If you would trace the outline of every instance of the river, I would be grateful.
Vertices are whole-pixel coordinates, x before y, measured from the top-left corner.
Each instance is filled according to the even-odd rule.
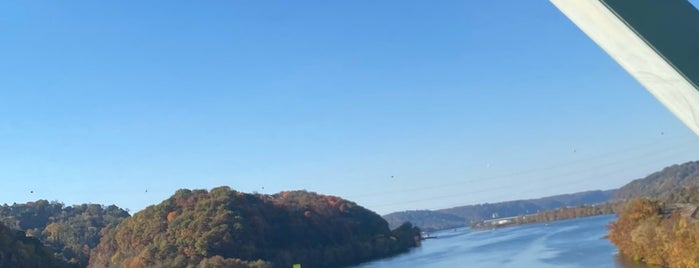
[[[616,248],[608,240],[603,238],[607,233],[605,225],[616,218],[612,214],[592,217],[537,224],[524,225],[485,231],[472,231],[466,228],[436,232],[431,234],[437,238],[424,240],[422,246],[402,255],[360,265],[356,268],[399,267],[435,267],[439,268],[468,267],[585,267],[602,267],[645,268],[650,267],[618,257]]]

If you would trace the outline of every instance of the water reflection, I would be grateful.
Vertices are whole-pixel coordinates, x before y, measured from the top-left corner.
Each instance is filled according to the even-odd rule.
[[[631,258],[617,255],[614,260],[615,262],[615,267],[624,268],[661,268],[661,266],[651,265],[649,265],[635,261]]]

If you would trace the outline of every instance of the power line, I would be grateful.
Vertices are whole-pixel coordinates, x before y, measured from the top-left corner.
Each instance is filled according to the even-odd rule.
[[[472,183],[478,181],[486,180],[490,181],[494,181],[530,174],[544,173],[548,171],[559,169],[566,166],[577,165],[594,160],[599,160],[607,156],[622,153],[626,154],[637,149],[649,148],[650,146],[660,144],[657,142],[652,142],[639,146],[629,147],[614,151],[595,155],[579,160],[565,162],[548,165],[543,167],[539,167],[497,175],[473,178],[452,183],[436,185],[424,187],[419,187],[390,191],[383,191],[358,195],[350,196],[354,199],[357,198],[386,195],[389,194],[401,194],[409,192],[422,192],[429,190],[448,188]],[[603,167],[616,165],[628,161],[635,160],[667,152],[673,152],[679,149],[683,151],[690,151],[684,142],[675,146],[669,147],[671,151],[666,147],[661,148],[628,158],[618,159],[611,162],[594,165],[572,171],[568,171],[562,174],[556,174],[547,177],[574,175],[585,172],[592,169],[598,169]]]
[[[552,188],[563,186],[568,186],[588,182],[577,179],[573,181],[564,178],[573,178],[585,173],[598,172],[600,167],[614,166],[632,160],[646,159],[650,157],[671,153],[695,151],[697,150],[685,144],[678,144],[680,145],[672,147],[670,151],[665,148],[644,153],[644,154],[604,163],[594,166],[567,172],[560,174],[553,174],[537,178],[535,181],[538,184],[531,184],[533,189],[522,189],[518,186],[508,185],[491,187],[484,189],[478,189],[471,191],[427,197],[423,198],[383,204],[375,205],[371,207],[388,207],[403,204],[413,203],[457,197],[478,193],[500,192],[517,187],[520,193],[528,193],[540,190],[540,183],[548,181],[552,179],[564,179],[555,184],[548,184],[547,187]],[[457,183],[447,184],[431,187],[425,187],[388,192],[378,193],[363,196],[383,195],[395,193],[403,193],[415,191],[423,191],[437,189],[471,183],[475,180],[470,180]],[[532,173],[536,171],[546,170],[548,168],[540,167],[502,175],[486,177],[482,177],[478,180],[488,179],[490,180],[508,178],[519,176]],[[626,168],[622,168],[596,174],[596,176],[603,177],[626,171]],[[668,160],[672,155],[663,157]],[[567,163],[570,164],[581,162],[579,161]],[[548,169],[554,169],[550,165]],[[652,158],[652,160],[657,160],[657,158]]]

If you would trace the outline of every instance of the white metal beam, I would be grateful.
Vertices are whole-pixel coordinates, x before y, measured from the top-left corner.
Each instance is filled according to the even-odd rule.
[[[698,81],[691,81],[685,73],[675,64],[661,53],[656,46],[634,27],[633,23],[620,16],[618,10],[614,10],[602,0],[550,0],[553,4],[639,82],[677,117],[695,133],[699,136],[699,89],[695,87]],[[666,1],[658,0],[651,4],[666,5]],[[692,40],[682,39],[677,42],[693,42]],[[697,55],[699,55],[699,47],[695,46]],[[676,25],[679,29],[688,25]],[[672,31],[676,29],[652,29]],[[690,25],[690,27],[699,27],[699,25]],[[693,47],[693,43],[685,47]]]

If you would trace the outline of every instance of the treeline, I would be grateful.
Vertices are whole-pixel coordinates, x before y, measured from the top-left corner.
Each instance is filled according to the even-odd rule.
[[[542,211],[554,210],[559,208],[572,207],[604,203],[610,201],[616,190],[608,190],[604,191],[596,190],[545,197],[543,198],[471,205],[435,210],[404,211],[391,213],[382,217],[388,221],[390,226],[397,226],[404,222],[408,221],[426,231],[431,231],[468,226],[478,222],[496,217],[511,217],[536,213]]]
[[[658,200],[640,198],[631,200],[619,215],[616,221],[608,226],[610,241],[615,244],[623,255],[630,256],[635,260],[667,267],[699,267],[699,228],[699,221],[691,216],[692,212],[683,214],[682,209],[668,207]],[[696,206],[690,206],[691,210],[696,212]]]
[[[621,201],[627,201],[627,205],[619,211],[617,220],[608,226],[610,239],[619,249],[621,253],[638,261],[670,267],[699,267],[699,210],[699,162],[695,161],[677,165],[673,165],[640,179],[635,180],[619,189],[614,199]]]
[[[575,207],[569,207],[535,213],[534,214],[522,215],[508,219],[502,222],[494,221],[480,221],[471,225],[471,229],[487,229],[497,227],[504,227],[525,224],[548,222],[592,216],[611,214],[615,213],[615,208],[619,205],[611,203],[603,203],[605,204],[590,205],[586,205]]]
[[[43,200],[32,202],[0,206],[0,223],[12,229],[23,231],[27,236],[36,238],[44,242],[60,258],[79,267],[85,267],[88,263],[91,252],[98,244],[101,236],[130,215],[126,211],[115,206],[103,206],[95,204],[89,204],[66,206],[62,203]]]
[[[105,235],[90,260],[89,267],[290,267],[294,264],[301,264],[305,267],[340,267],[404,252],[418,245],[420,230],[407,223],[392,231],[380,216],[354,203],[337,197],[321,195],[304,191],[283,192],[275,195],[248,194],[232,190],[226,186],[210,190],[180,190],[170,198],[157,205],[151,206],[125,220],[110,232]]]
[[[393,230],[389,230],[388,223],[375,213],[344,199],[303,191],[290,191],[273,195],[247,194],[223,186],[210,191],[182,189],[160,204],[150,206],[132,216],[118,207],[90,204],[67,206],[61,203],[41,200],[24,204],[4,205],[0,207],[0,268],[13,267],[203,267],[209,268],[226,267],[290,267],[297,263],[307,267],[341,267],[401,253],[419,245],[420,230],[408,222]]]
[[[670,192],[664,195],[659,200],[669,204],[678,203],[682,204],[686,203],[691,204],[699,204],[699,187],[692,187],[688,188],[684,187],[686,188],[681,188]]]
[[[75,267],[75,265],[71,265],[64,261],[54,255],[52,250],[44,245],[36,238],[26,236],[25,232],[11,229],[0,224],[0,268],[28,268],[43,267],[62,268]]]
[[[614,196],[614,200],[628,200],[641,197],[648,198],[654,198],[662,200],[669,199],[671,195],[675,192],[699,187],[699,161],[694,161],[676,165],[672,165],[665,168],[660,171],[651,174],[643,178],[635,180],[618,189]]]
[[[554,210],[546,211],[521,217],[518,221],[519,224],[524,224],[546,222],[586,217],[609,214],[615,214],[615,204],[609,203],[603,203],[605,204],[592,205],[588,205],[576,207],[561,208]]]

